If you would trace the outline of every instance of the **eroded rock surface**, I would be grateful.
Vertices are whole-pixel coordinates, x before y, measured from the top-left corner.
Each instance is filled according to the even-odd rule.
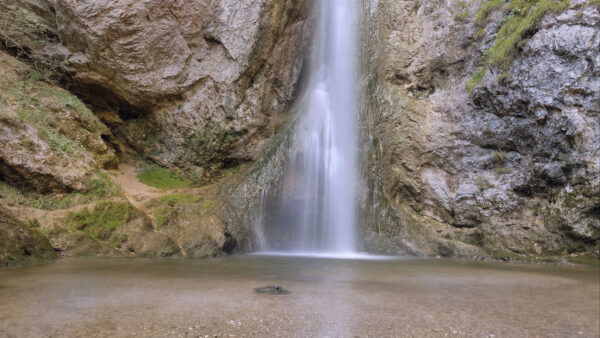
[[[385,251],[454,256],[484,255],[502,258],[590,253],[600,237],[600,172],[599,161],[600,127],[598,112],[600,105],[600,25],[598,7],[585,1],[572,1],[566,10],[545,15],[538,28],[524,41],[507,69],[491,66],[471,95],[464,86],[482,65],[481,61],[509,12],[500,10],[493,12],[480,32],[473,20],[482,3],[478,1],[381,1],[367,2],[366,43],[369,47],[365,69],[370,70],[363,120],[367,127],[363,135],[370,140],[363,152],[368,160],[363,202],[369,227],[366,231],[367,245]]]
[[[2,91],[0,98],[0,178],[20,188],[42,192],[49,192],[83,190],[90,188],[90,180],[95,179],[97,168],[107,168],[115,166],[117,162],[115,151],[108,140],[112,139],[112,134],[108,129],[94,114],[69,92],[41,81],[35,77],[39,75],[33,69],[0,51],[0,87]]]
[[[0,52],[0,105],[0,200],[22,211],[19,218],[38,221],[55,248],[66,255],[205,257],[256,249],[260,240],[254,232],[265,213],[260,204],[263,195],[280,180],[291,138],[285,131],[273,140],[274,131],[282,125],[297,86],[310,29],[309,0],[81,1],[7,0],[0,3],[0,36],[8,52],[29,58],[29,68]],[[363,180],[360,199],[363,248],[372,252],[513,259],[590,256],[600,237],[600,69],[600,23],[598,6],[584,0],[573,0],[558,12],[548,12],[534,29],[527,32],[505,67],[489,65],[484,73],[478,73],[503,24],[512,14],[501,8],[491,11],[483,24],[473,22],[482,1],[364,0],[363,69],[362,146]],[[138,154],[134,157],[179,169],[198,182],[250,160],[256,164],[205,191],[200,188],[156,192],[143,203],[111,186],[109,179],[98,180],[102,168],[116,168],[120,150]],[[104,215],[107,206],[95,211],[96,205],[135,203],[130,216],[106,232],[67,225],[71,212]],[[93,108],[94,114],[71,94],[39,80],[55,76]]]
[[[224,163],[255,159],[265,143],[272,135],[283,111],[291,99],[302,65],[303,49],[308,35],[306,1],[251,0],[237,1],[222,0],[170,1],[8,1],[2,5],[5,12],[22,20],[10,20],[0,28],[0,33],[13,44],[33,50],[35,54],[59,62],[70,77],[71,89],[95,105],[102,116],[112,116],[109,121],[122,137],[139,152],[163,165],[191,169],[199,167],[198,171],[219,169]],[[24,35],[19,25],[34,31]]]

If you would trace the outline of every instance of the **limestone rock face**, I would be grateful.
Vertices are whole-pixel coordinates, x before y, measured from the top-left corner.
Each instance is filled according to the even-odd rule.
[[[180,196],[174,195],[174,199],[164,198],[149,202],[146,206],[150,213],[156,218],[159,234],[170,237],[181,248],[181,255],[185,257],[212,257],[235,253],[250,251],[251,229],[247,229],[240,220],[225,196],[221,196],[218,191],[212,191],[208,188],[199,195],[184,195]]]
[[[365,2],[365,71],[369,74],[362,119],[365,126],[364,137],[365,176],[362,203],[367,225],[365,245],[383,251],[416,253],[429,255],[514,257],[576,254],[590,252],[600,238],[600,115],[600,18],[597,6],[584,1],[571,1],[570,8],[545,15],[538,27],[523,43],[507,69],[490,65],[472,94],[464,86],[478,69],[508,13],[501,10],[494,12],[480,32],[473,22],[481,3],[477,1],[459,1],[437,2],[380,0]],[[484,248],[483,252],[477,252],[474,247]]]
[[[197,166],[207,168],[221,166],[223,162],[255,159],[264,144],[273,135],[273,129],[291,98],[301,69],[303,50],[308,33],[305,7],[308,1],[276,0],[230,0],[160,1],[156,0],[90,1],[61,0],[57,1],[8,1],[4,9],[33,22],[43,34],[21,34],[13,26],[4,27],[4,34],[15,44],[30,48],[38,55],[59,61],[70,77],[73,90],[103,111],[117,113],[124,122],[117,120],[118,133],[139,152],[163,165],[190,168]]]
[[[116,165],[117,159],[113,148],[107,140],[112,138],[111,132],[84,105],[65,90],[38,80],[34,70],[4,53],[0,51],[0,91],[0,154],[0,178],[18,187],[45,193],[61,191],[84,190],[88,188],[88,181],[94,177],[96,168],[108,168]]]

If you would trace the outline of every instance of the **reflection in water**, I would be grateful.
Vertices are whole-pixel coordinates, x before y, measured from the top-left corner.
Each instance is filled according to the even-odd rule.
[[[301,257],[242,256],[222,259],[190,260],[66,259],[51,264],[0,271],[0,336],[20,335],[43,336],[130,336],[134,333],[144,336],[214,335],[259,336],[439,336],[450,335],[487,337],[493,334],[497,337],[554,336],[598,337],[599,305],[598,268],[485,263],[460,261],[416,259],[356,260],[324,259]],[[276,296],[257,294],[252,290],[268,285],[278,285],[290,290],[290,294]]]

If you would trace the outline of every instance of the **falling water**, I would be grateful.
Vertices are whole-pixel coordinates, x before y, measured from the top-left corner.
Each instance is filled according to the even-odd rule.
[[[282,192],[272,204],[278,204],[277,210],[265,227],[267,248],[290,252],[343,254],[356,252],[355,230],[356,226],[357,136],[357,75],[356,46],[357,6],[354,0],[320,0],[318,6],[320,16],[318,22],[309,79],[309,87],[301,105],[300,119],[297,123],[289,162],[284,175]]]

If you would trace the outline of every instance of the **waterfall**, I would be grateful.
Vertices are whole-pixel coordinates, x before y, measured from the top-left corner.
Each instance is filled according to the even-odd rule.
[[[357,171],[357,51],[357,0],[322,0],[318,2],[319,17],[316,29],[314,50],[310,67],[309,84],[305,94],[301,99],[299,117],[296,123],[282,185],[279,194],[269,196],[270,201],[260,203],[269,209],[270,217],[264,217],[264,234],[266,250],[271,250],[302,253],[324,253],[341,254],[357,252],[356,232],[357,204],[356,193]]]

